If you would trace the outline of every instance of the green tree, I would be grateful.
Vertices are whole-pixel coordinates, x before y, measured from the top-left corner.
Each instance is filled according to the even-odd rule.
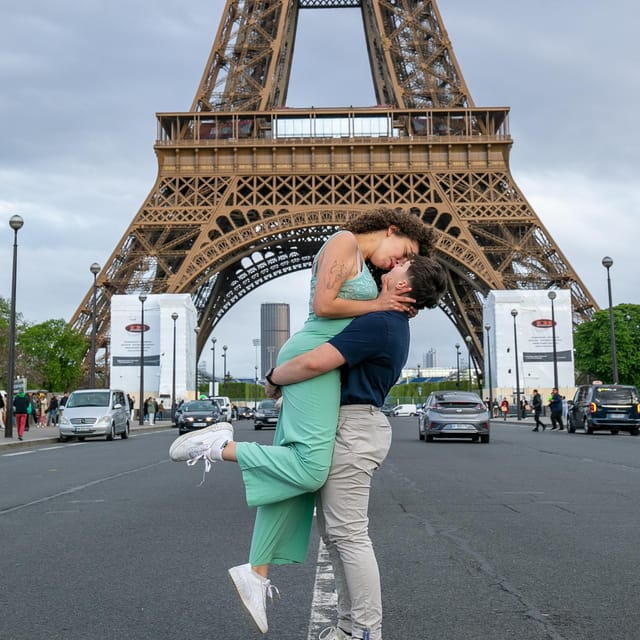
[[[23,330],[18,338],[17,347],[20,357],[20,373],[27,376],[29,388],[39,388],[55,391],[70,389],[78,385],[82,374],[82,361],[88,347],[86,338],[82,334],[71,328],[61,319],[53,319],[29,327]]]
[[[605,309],[595,313],[593,319],[578,326],[574,335],[574,346],[576,350],[576,367],[583,378],[598,379],[607,382],[612,382],[612,364],[610,336],[609,310]],[[620,304],[613,308],[619,379],[619,383],[640,386],[640,358],[638,358],[638,346],[640,342],[640,305],[628,304]]]
[[[9,389],[10,387],[7,380],[8,352],[8,338],[10,319],[10,299],[0,296],[0,388]],[[22,314],[16,312],[16,336],[26,327]]]

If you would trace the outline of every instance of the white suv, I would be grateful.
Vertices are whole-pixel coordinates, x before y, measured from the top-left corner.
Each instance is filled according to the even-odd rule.
[[[59,425],[59,440],[63,442],[74,436],[83,441],[86,437],[105,436],[107,440],[113,440],[118,433],[124,439],[128,438],[130,427],[130,414],[126,396],[123,391],[110,389],[86,389],[72,392],[62,413]]]

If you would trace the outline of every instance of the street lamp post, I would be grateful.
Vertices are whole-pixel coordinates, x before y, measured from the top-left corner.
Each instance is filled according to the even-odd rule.
[[[487,339],[487,344],[486,351],[487,355],[488,373],[489,399],[489,410],[491,413],[493,404],[492,385],[491,353],[490,342],[490,335],[491,325],[487,324],[485,327]]]
[[[254,373],[255,371],[254,378],[254,412],[257,408],[257,404],[258,386],[258,367],[257,363],[254,367]]]
[[[456,388],[460,388],[460,344],[456,342],[455,346],[456,350],[457,364],[457,369]]]
[[[171,413],[172,423],[175,423],[175,413],[177,408],[176,395],[176,322],[179,316],[177,312],[172,312],[171,318],[173,321],[173,342],[172,365],[172,396]]]
[[[228,347],[227,345],[223,345],[223,381],[223,385],[224,395],[226,395],[227,386],[227,351]]]
[[[212,347],[211,346],[212,354],[212,381],[210,394],[212,397],[216,395],[215,380],[215,346],[217,339],[213,337],[211,341]]]
[[[606,268],[607,274],[608,297],[609,313],[610,335],[610,339],[612,358],[613,380],[613,384],[618,384],[619,380],[618,373],[618,369],[616,345],[614,317],[612,301],[612,292],[610,274],[610,269],[613,264],[612,258],[606,255],[602,260],[602,265]]]
[[[144,336],[145,332],[144,311],[144,304],[147,298],[147,294],[141,294],[138,296],[141,304],[140,344],[140,373],[139,378],[140,378],[139,401],[139,425],[144,425]]]
[[[195,384],[194,399],[198,401],[198,394],[199,396],[198,389],[198,335],[200,330],[200,326],[196,326],[194,330],[196,336],[195,341]]]
[[[90,265],[90,271],[93,275],[93,287],[92,310],[92,322],[91,345],[90,379],[89,384],[90,388],[95,388],[96,351],[96,313],[97,291],[97,274],[101,271],[101,266],[95,262]]]
[[[517,332],[516,319],[519,312],[515,309],[511,309],[511,314],[513,318],[514,334],[514,347],[515,363],[516,385],[516,409],[517,419],[521,421],[520,400],[519,371],[518,362]]]
[[[557,355],[556,332],[555,312],[554,307],[554,301],[557,296],[556,292],[552,290],[548,292],[548,297],[551,302],[552,337],[552,348],[553,364],[554,388],[558,389],[558,366]]]
[[[465,342],[467,343],[468,353],[468,391],[472,391],[472,386],[471,363],[470,350],[472,339],[469,335],[465,337]]]
[[[17,255],[17,239],[18,231],[22,228],[24,221],[22,217],[18,215],[14,215],[9,219],[9,224],[14,233],[12,276],[9,331],[8,342],[7,393],[5,433],[5,437],[12,438],[13,422],[13,389],[15,346],[16,302]]]

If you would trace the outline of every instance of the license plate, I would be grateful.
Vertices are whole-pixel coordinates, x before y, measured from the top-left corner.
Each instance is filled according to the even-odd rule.
[[[267,421],[269,423],[277,423],[277,418],[268,418]]]
[[[193,422],[194,426],[204,426],[207,424],[204,422]]]
[[[92,431],[92,427],[88,426],[78,426],[74,427],[74,432],[77,433],[87,432]]]
[[[475,428],[470,425],[464,424],[457,424],[453,423],[455,424],[450,424],[445,427],[445,430],[471,430],[475,431]]]

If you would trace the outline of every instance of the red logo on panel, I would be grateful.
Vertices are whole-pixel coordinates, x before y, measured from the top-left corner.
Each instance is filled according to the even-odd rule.
[[[532,326],[536,327],[537,328],[552,328],[555,322],[550,319],[537,319],[531,322]]]
[[[127,332],[136,333],[142,333],[147,331],[151,328],[146,324],[136,323],[126,325],[125,329]]]

